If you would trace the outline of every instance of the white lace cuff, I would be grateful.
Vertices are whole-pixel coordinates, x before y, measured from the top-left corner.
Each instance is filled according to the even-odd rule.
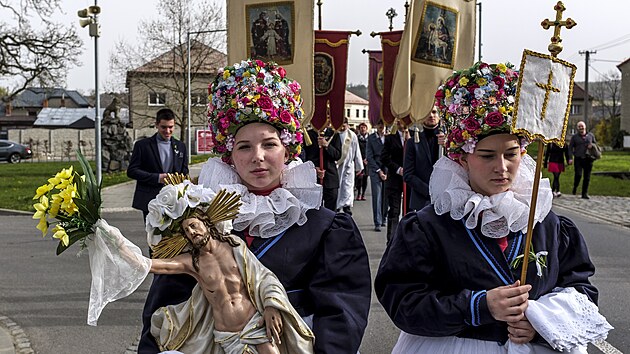
[[[555,288],[552,293],[547,294],[536,300],[529,300],[526,315],[529,321],[539,334],[556,350],[562,351],[570,350],[579,346],[585,346],[589,343],[606,339],[608,332],[613,328],[599,312],[597,306],[588,299],[586,295],[579,293],[576,289],[572,288]]]

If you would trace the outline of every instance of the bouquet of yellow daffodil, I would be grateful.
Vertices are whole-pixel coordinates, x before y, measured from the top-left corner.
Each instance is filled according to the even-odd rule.
[[[85,238],[94,232],[93,228],[100,216],[101,196],[100,192],[101,186],[97,182],[91,167],[81,152],[77,151],[78,158],[84,174],[82,176],[71,167],[67,169],[63,169],[37,189],[33,199],[39,201],[33,205],[36,211],[32,219],[40,219],[37,227],[45,237],[51,224],[55,224],[52,230],[52,237],[60,240],[56,252],[58,256],[75,242],[81,241],[82,248],[85,247]]]

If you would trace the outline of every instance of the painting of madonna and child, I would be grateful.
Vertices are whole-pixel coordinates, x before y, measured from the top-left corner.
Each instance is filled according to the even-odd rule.
[[[427,2],[423,10],[421,22],[415,37],[412,60],[423,63],[452,69],[454,61],[458,14],[456,10],[443,6]]]
[[[293,50],[295,23],[294,22],[294,7],[293,2],[275,2],[268,4],[246,5],[246,14],[249,33],[247,37],[250,58],[266,61],[272,60],[281,65],[293,64]]]

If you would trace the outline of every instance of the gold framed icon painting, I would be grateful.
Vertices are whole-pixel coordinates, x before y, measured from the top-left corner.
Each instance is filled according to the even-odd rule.
[[[418,26],[413,45],[412,56],[413,61],[445,68],[453,69],[455,60],[458,29],[458,20],[459,12],[455,9],[435,3],[430,1],[426,1],[422,13],[420,25]]]
[[[292,64],[294,56],[295,34],[295,15],[294,2],[288,1],[286,2],[278,2],[246,5],[247,46],[250,58],[265,61],[274,61],[281,65]]]

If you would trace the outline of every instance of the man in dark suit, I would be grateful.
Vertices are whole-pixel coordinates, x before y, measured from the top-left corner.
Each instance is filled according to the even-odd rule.
[[[172,138],[175,120],[175,116],[172,110],[166,108],[158,111],[156,117],[156,123],[157,133],[150,137],[140,140],[135,143],[127,173],[128,177],[137,180],[132,206],[142,211],[145,219],[148,213],[148,204],[150,200],[154,199],[164,185],[164,179],[167,173],[173,173],[178,172],[184,174],[189,174],[187,152],[185,144]],[[196,284],[196,280],[191,276],[183,274],[176,275],[154,275],[153,281],[146,300],[143,312],[143,334],[138,345],[138,353],[150,353],[155,352],[155,344],[151,342],[149,333],[152,315],[158,307],[179,302],[179,298],[189,289]],[[165,291],[159,289],[170,289]]]
[[[172,110],[166,108],[157,111],[155,126],[158,132],[150,137],[139,140],[135,143],[127,172],[128,177],[137,180],[132,207],[142,211],[145,218],[148,213],[148,204],[159,192],[164,185],[164,179],[168,173],[178,172],[184,174],[189,174],[187,149],[184,143],[172,138],[175,121],[175,116]]]
[[[385,182],[385,199],[389,208],[387,215],[387,242],[389,243],[392,235],[398,224],[400,215],[403,187],[403,174],[404,142],[409,139],[409,134],[408,129],[401,120],[397,120],[397,132],[386,135],[381,156],[381,165],[387,168],[387,178]]]
[[[429,115],[423,122],[423,131],[418,133],[419,141],[415,143],[413,139],[409,139],[405,153],[403,169],[404,170],[403,177],[404,181],[407,185],[407,193],[409,201],[409,210],[420,210],[426,205],[430,204],[429,187],[429,181],[435,163],[439,158],[439,146],[444,144],[445,136],[439,129],[440,118],[437,108],[434,107]]]
[[[313,143],[309,146],[304,145],[304,151],[305,161],[311,161],[315,166],[318,171],[318,182],[323,172],[323,198],[324,206],[329,209],[335,211],[336,207],[339,187],[339,176],[336,163],[341,157],[341,141],[338,134],[334,134],[333,129],[326,128],[321,136],[315,129],[308,129],[308,135]],[[323,161],[324,171],[320,171],[320,147],[323,147]]]
[[[384,126],[383,122],[379,121],[376,125],[376,132],[368,136],[366,147],[366,156],[369,174],[372,197],[373,221],[375,226],[373,230],[380,232],[382,226],[385,226],[385,222],[387,207],[387,203],[383,201],[384,185],[387,175],[387,169],[381,163],[381,156],[385,139]]]

